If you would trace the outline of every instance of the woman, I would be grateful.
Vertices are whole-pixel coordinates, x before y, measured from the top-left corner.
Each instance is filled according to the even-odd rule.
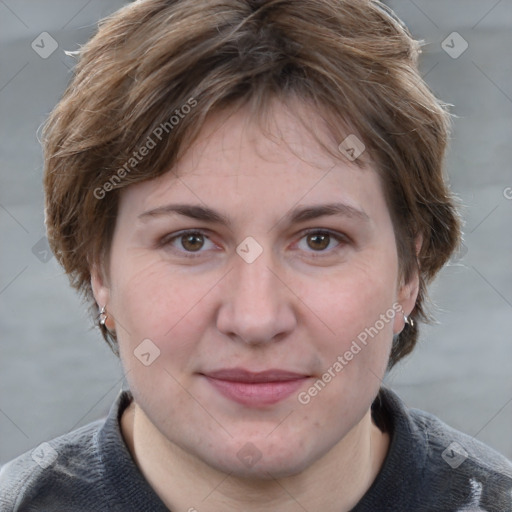
[[[511,508],[512,464],[497,452],[422,411],[408,409],[398,396],[381,384],[384,374],[415,347],[419,322],[429,320],[424,307],[427,286],[457,247],[461,232],[454,201],[443,179],[443,161],[449,129],[449,113],[427,88],[416,70],[419,47],[401,23],[380,2],[355,0],[186,1],[142,0],[127,6],[103,22],[97,35],[82,49],[73,80],[45,127],[46,219],[50,244],[74,287],[85,294],[107,342],[121,360],[130,389],[120,393],[107,418],[47,443],[7,464],[0,475],[6,510],[318,511],[503,511]]]

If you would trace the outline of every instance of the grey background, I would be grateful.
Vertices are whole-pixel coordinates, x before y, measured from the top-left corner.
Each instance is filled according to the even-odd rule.
[[[422,73],[437,96],[454,105],[454,135],[448,157],[447,167],[452,187],[464,203],[465,247],[444,270],[430,291],[436,304],[438,325],[423,328],[421,340],[415,352],[384,379],[412,406],[430,411],[454,427],[480,439],[512,459],[512,347],[510,334],[512,299],[512,232],[511,225],[512,193],[512,123],[512,2],[508,0],[395,0],[389,3],[410,28],[414,36],[427,42],[421,62]],[[0,464],[52,438],[105,415],[122,384],[122,369],[86,316],[86,310],[53,257],[45,253],[41,150],[37,137],[38,129],[59,98],[70,77],[71,60],[63,50],[75,50],[93,34],[97,20],[126,3],[120,0],[0,0],[0,376]],[[470,46],[455,60],[444,51],[440,43],[456,30]],[[44,60],[30,45],[45,30],[58,44],[57,50]]]

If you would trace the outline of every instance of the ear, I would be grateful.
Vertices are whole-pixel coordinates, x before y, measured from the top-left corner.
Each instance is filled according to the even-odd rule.
[[[91,285],[94,297],[100,310],[104,306],[106,306],[107,317],[105,325],[108,329],[112,330],[115,328],[112,315],[108,315],[108,306],[110,299],[110,287],[101,269],[96,265],[91,268]]]
[[[403,330],[405,323],[404,315],[409,316],[414,309],[419,291],[419,264],[418,257],[422,244],[422,236],[420,235],[416,238],[415,246],[417,261],[417,267],[413,274],[407,282],[401,284],[397,294],[397,301],[400,305],[402,309],[401,314],[397,314],[394,319],[393,334],[398,334]]]

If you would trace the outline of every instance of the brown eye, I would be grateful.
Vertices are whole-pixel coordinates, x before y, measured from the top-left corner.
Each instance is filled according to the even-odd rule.
[[[184,258],[201,258],[212,254],[212,250],[215,251],[218,249],[209,236],[205,232],[198,230],[186,230],[179,232],[166,235],[159,240],[156,245],[156,249],[163,249],[173,255]]]
[[[329,233],[315,233],[307,235],[307,242],[309,247],[314,250],[319,251],[325,250],[329,245],[331,237]]]
[[[180,237],[182,247],[186,250],[191,252],[195,252],[199,250],[203,247],[204,243],[204,236],[199,233],[187,233]]]
[[[321,229],[314,229],[303,233],[302,237],[296,247],[297,248],[307,254],[312,258],[316,258],[334,256],[344,249],[350,242],[350,240],[345,234]]]

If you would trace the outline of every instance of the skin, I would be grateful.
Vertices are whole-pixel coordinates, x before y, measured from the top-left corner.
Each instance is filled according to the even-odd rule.
[[[403,314],[398,312],[306,406],[299,402],[298,393],[308,390],[365,329],[375,325],[379,317],[398,303],[406,315],[413,309],[418,291],[417,275],[407,283],[401,282],[393,227],[379,178],[373,168],[359,169],[347,159],[334,160],[319,149],[309,132],[278,102],[271,111],[280,136],[269,140],[242,110],[230,116],[218,114],[209,118],[197,140],[174,169],[159,178],[123,188],[110,257],[110,272],[107,278],[95,267],[91,271],[94,295],[99,305],[107,304],[107,327],[117,332],[122,362],[134,400],[121,419],[122,433],[137,465],[167,507],[175,511],[247,511],[350,510],[368,490],[384,462],[390,438],[373,424],[369,409],[384,376],[393,337],[405,327]],[[311,376],[297,392],[276,404],[260,407],[239,404],[218,393],[201,373],[239,366],[255,372],[275,367]],[[172,202],[208,206],[229,218],[231,226],[175,215],[139,215]],[[364,212],[365,219],[355,215],[325,216],[290,224],[284,218],[293,208],[340,202]],[[251,264],[237,255],[236,247],[250,235],[264,250]],[[133,353],[143,339],[150,339],[161,354],[147,367]],[[249,466],[236,455],[246,444],[262,458]],[[191,240],[175,235],[182,230],[202,230],[204,235]],[[305,111],[319,134],[323,125],[313,112]],[[304,230],[328,230],[333,234],[324,238]],[[157,245],[166,236],[167,245]]]

